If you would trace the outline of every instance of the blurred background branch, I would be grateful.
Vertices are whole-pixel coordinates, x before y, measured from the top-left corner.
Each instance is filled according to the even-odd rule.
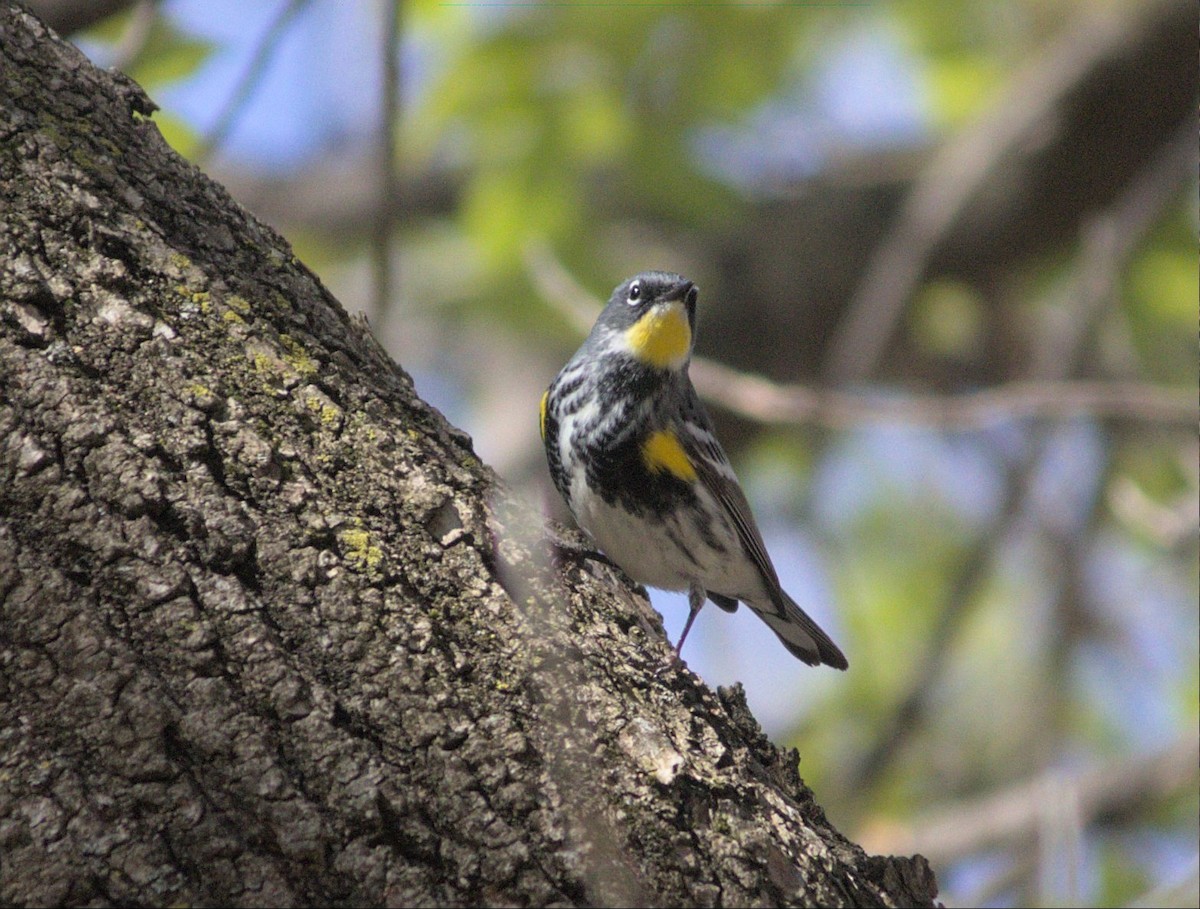
[[[124,33],[116,44],[113,51],[114,56],[113,67],[125,71],[135,66],[141,55],[147,48],[158,13],[158,0],[139,0],[133,9]]]
[[[866,847],[884,854],[922,854],[935,863],[945,864],[1006,843],[1036,838],[1043,826],[1047,803],[1054,803],[1048,794],[1071,791],[1081,823],[1119,823],[1123,818],[1151,815],[1167,798],[1185,788],[1200,784],[1200,746],[1194,736],[1184,736],[1167,748],[1144,755],[1117,759],[1083,770],[1046,772],[1037,778],[974,800],[914,817],[904,829],[886,829],[864,834]]]
[[[1097,216],[1084,232],[1073,279],[1055,301],[1052,320],[1039,333],[1030,356],[1031,382],[1061,382],[1080,367],[1102,316],[1113,305],[1118,276],[1141,236],[1189,174],[1187,159],[1195,155],[1194,135],[1185,158],[1180,140],[1168,144],[1109,210]],[[1039,521],[1035,498],[1041,494],[1036,484],[1038,469],[1053,439],[1043,424],[1032,428],[1023,454],[1009,466],[1004,476],[1002,503],[997,518],[971,549],[949,589],[925,657],[912,683],[871,748],[867,749],[850,776],[850,788],[871,786],[920,726],[931,699],[938,690],[937,677],[944,668],[948,651],[972,604],[978,602],[993,559],[1003,552],[1003,545],[1022,522]],[[1080,575],[1078,560],[1084,549],[1073,546],[1066,562],[1057,561],[1067,575]],[[1100,501],[1094,499],[1088,507],[1088,515]],[[1057,689],[1051,687],[1046,694],[1053,698]],[[1195,426],[1195,398],[1191,423]]]
[[[1063,381],[1014,381],[999,387],[953,395],[910,395],[896,390],[880,395],[773,382],[763,377],[742,372],[703,357],[694,358],[690,371],[693,382],[704,399],[741,417],[772,426],[813,424],[832,429],[847,429],[869,423],[907,423],[950,431],[977,430],[1022,419],[1066,419],[1088,417],[1194,428],[1197,422],[1196,395],[1191,389],[1157,387],[1131,382]],[[543,245],[531,244],[524,257],[531,279],[546,302],[557,309],[582,337],[586,335],[604,301],[588,292]]]
[[[310,0],[290,0],[279,7],[274,18],[256,45],[255,52],[242,73],[235,88],[229,95],[218,115],[214,124],[193,151],[193,157],[202,164],[207,164],[213,153],[223,145],[245,111],[248,103],[263,79],[271,60],[288,28],[308,4]]]
[[[967,207],[985,193],[987,186],[1013,176],[998,171],[1031,167],[1050,136],[1060,131],[1053,125],[1075,98],[1086,93],[1089,80],[1103,79],[1114,61],[1129,55],[1131,48],[1153,44],[1155,28],[1167,27],[1167,3],[1151,11],[1109,6],[1084,7],[1069,27],[1010,78],[1005,97],[984,117],[942,146],[914,181],[894,226],[875,249],[863,281],[830,344],[825,374],[833,381],[853,381],[873,376],[904,309],[940,245],[945,244],[960,221],[972,219]]]
[[[393,294],[392,237],[396,214],[400,206],[397,143],[401,91],[399,66],[401,15],[402,4],[398,0],[383,5],[384,22],[381,31],[382,88],[379,133],[378,183],[382,202],[378,212],[372,240],[375,291],[374,308],[382,320],[389,314]]]

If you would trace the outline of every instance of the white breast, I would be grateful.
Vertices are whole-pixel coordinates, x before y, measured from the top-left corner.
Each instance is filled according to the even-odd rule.
[[[733,527],[727,521],[720,525],[717,535],[725,551],[709,547],[691,523],[695,516],[691,511],[671,513],[661,521],[645,520],[606,502],[598,496],[585,494],[581,472],[572,482],[570,506],[577,522],[592,538],[600,549],[632,578],[642,584],[667,590],[685,590],[696,584],[708,590],[742,599],[760,601],[765,592],[760,578],[750,559],[742,552]],[[696,490],[703,502],[708,500],[708,492],[701,487]]]

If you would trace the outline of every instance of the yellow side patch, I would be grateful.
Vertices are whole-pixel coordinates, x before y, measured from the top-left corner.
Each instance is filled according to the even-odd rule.
[[[647,468],[653,472],[666,472],[686,482],[694,482],[697,476],[696,471],[676,435],[670,431],[658,431],[651,434],[642,444],[642,456]]]
[[[546,431],[546,418],[549,389],[542,396],[540,404],[540,417],[539,421],[541,438],[545,441]]]
[[[632,355],[657,368],[679,368],[686,362],[691,342],[691,330],[683,304],[677,302],[666,305],[656,305],[646,312],[626,333],[625,337]]]

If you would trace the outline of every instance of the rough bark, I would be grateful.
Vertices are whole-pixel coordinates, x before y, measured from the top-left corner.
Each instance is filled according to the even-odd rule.
[[[6,5],[0,13],[0,905],[242,905],[357,904],[930,905],[937,890],[925,860],[870,857],[832,828],[798,775],[797,756],[767,742],[737,689],[715,693],[676,665],[646,600],[608,569],[584,560],[548,561],[541,529],[472,453],[469,440],[418,398],[407,375],[387,358],[277,237],[163,143],[139,88],[93,67],[28,15]]]

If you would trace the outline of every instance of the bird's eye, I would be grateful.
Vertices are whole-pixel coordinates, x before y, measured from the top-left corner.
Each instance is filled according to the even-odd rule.
[[[634,282],[631,286],[628,293],[628,301],[630,305],[635,304],[641,299],[641,287],[640,282]]]

